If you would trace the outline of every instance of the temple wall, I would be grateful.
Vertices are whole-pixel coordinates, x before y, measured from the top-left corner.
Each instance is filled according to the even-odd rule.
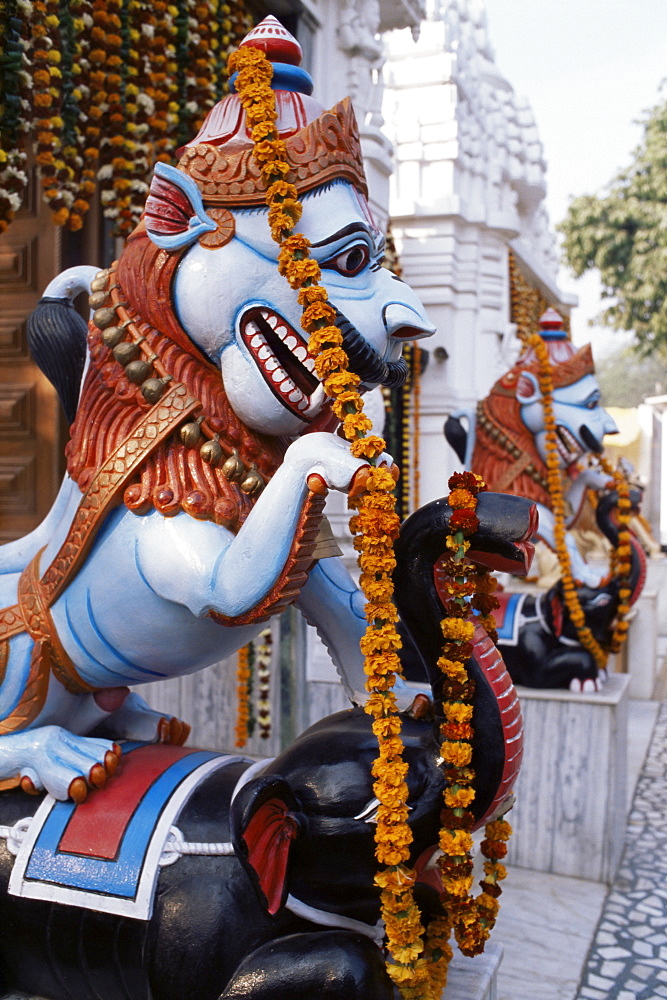
[[[409,30],[389,34],[385,67],[384,129],[394,144],[396,167],[390,183],[390,210],[393,233],[404,278],[419,293],[438,332],[422,345],[431,353],[421,384],[419,442],[420,502],[443,495],[450,472],[460,463],[445,441],[442,430],[446,414],[471,409],[516,357],[518,346],[510,319],[509,249],[513,252],[523,273],[565,316],[574,302],[557,289],[555,243],[544,207],[547,167],[530,105],[517,95],[495,65],[483,5],[467,0],[445,0],[437,6],[432,2],[416,43]]]

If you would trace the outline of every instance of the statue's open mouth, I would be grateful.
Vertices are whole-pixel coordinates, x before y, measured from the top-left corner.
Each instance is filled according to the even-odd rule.
[[[307,422],[316,414],[324,399],[324,391],[314,372],[314,359],[307,351],[307,342],[302,334],[294,330],[284,318],[267,307],[252,307],[241,317],[240,332],[244,341],[266,383],[278,400],[294,414]]]
[[[564,466],[567,467],[577,460],[583,452],[583,449],[578,441],[570,431],[563,425],[558,424],[556,428],[556,442],[558,453],[563,462]]]

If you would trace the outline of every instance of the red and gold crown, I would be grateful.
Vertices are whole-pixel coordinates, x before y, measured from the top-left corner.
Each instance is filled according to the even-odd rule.
[[[332,180],[341,179],[352,183],[363,196],[368,197],[357,124],[350,101],[346,99],[327,112],[312,96],[312,79],[300,66],[301,49],[295,38],[272,16],[268,16],[244,38],[240,46],[262,47],[273,66],[272,87],[276,94],[277,125],[280,136],[285,141],[291,172],[285,179],[295,185],[300,195]],[[179,168],[197,183],[205,204],[244,207],[264,205],[266,190],[257,161],[253,156],[253,144],[239,97],[234,92],[217,104],[209,113],[198,135],[182,149]]]

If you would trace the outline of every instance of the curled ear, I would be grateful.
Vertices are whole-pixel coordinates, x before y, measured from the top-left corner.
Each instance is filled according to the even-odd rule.
[[[279,776],[265,776],[252,780],[240,790],[233,802],[231,814],[231,834],[237,856],[250,876],[268,912],[273,915],[283,906],[288,893],[286,878],[291,843],[301,834],[305,819],[298,813],[296,801],[287,782]]]
[[[520,372],[518,379],[516,393],[516,397],[520,404],[525,405],[533,403],[542,398],[542,394],[540,390],[538,379],[532,372],[524,370]]]
[[[196,184],[187,174],[168,164],[157,161],[145,208],[145,222],[148,235],[153,242],[162,249],[170,250],[179,249],[189,245],[201,236],[217,229],[217,223],[205,212],[202,197]]]

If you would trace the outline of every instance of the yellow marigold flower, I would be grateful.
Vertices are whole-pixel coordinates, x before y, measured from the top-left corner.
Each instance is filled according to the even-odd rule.
[[[501,863],[488,860],[484,862],[484,872],[488,875],[493,875],[496,881],[501,881],[507,877],[507,868]]]
[[[348,384],[343,379],[337,378],[331,380],[327,377],[324,384],[332,388],[332,395],[335,394],[334,407],[334,411],[342,420],[347,412],[360,412],[363,408],[363,402],[356,388],[344,389],[340,389],[340,385]],[[333,372],[332,375],[346,375],[346,372]]]
[[[354,456],[360,458],[374,459],[385,451],[385,441],[380,437],[373,435],[369,435],[362,439],[351,443],[351,451]]]
[[[372,724],[372,732],[380,739],[386,739],[390,737],[399,735],[401,731],[402,725],[401,720],[399,716],[390,716],[386,718],[375,719]]]
[[[471,722],[474,706],[458,702],[445,702],[443,706],[444,715],[447,721],[461,723]]]
[[[453,490],[448,496],[447,501],[448,505],[453,509],[466,508],[475,508],[475,499],[471,493],[468,490],[461,488]]]
[[[351,439],[360,434],[364,434],[371,430],[373,425],[371,419],[364,413],[352,413],[346,415],[343,422],[343,432],[346,438]]]
[[[359,562],[362,572],[371,574],[376,573],[391,573],[395,567],[396,561],[392,553],[380,553],[376,554],[364,553],[360,556]]]
[[[500,819],[486,824],[485,833],[487,839],[504,841],[509,839],[512,833],[512,827],[506,820]]]
[[[475,798],[475,790],[472,788],[446,788],[444,795],[444,800],[446,805],[451,809],[460,808],[466,809]]]
[[[441,876],[443,887],[447,892],[454,896],[461,897],[466,897],[470,891],[473,881],[473,875],[463,876],[453,876],[443,874]]]
[[[392,953],[394,961],[406,964],[411,962],[418,958],[423,951],[423,942],[420,939],[412,944],[395,949]]]
[[[308,344],[308,351],[313,356],[317,356],[320,350],[335,347],[341,347],[342,343],[342,335],[336,326],[329,326],[310,333]],[[338,380],[343,387],[358,385],[360,380],[352,373],[340,373],[342,377]]]
[[[315,302],[326,302],[328,299],[328,294],[326,288],[316,285],[301,288],[298,293],[298,301],[301,306],[305,307]],[[293,240],[302,240],[305,246],[297,248],[306,251],[310,245],[308,240],[300,234],[297,233],[287,239],[283,244],[283,248],[287,247]],[[290,252],[296,252],[296,247],[295,250]]]
[[[400,637],[392,624],[387,624],[380,627],[369,627],[360,641],[360,645],[361,651],[369,655],[380,653],[384,655],[395,653],[395,651],[401,648],[401,641]]]
[[[399,617],[393,602],[372,603],[368,602],[365,606],[365,612],[368,619],[372,621],[379,619],[389,622],[394,623],[398,621]],[[391,541],[387,538],[387,542]],[[400,661],[398,663],[400,667]]]
[[[440,848],[447,854],[451,856],[459,856],[467,854],[470,850],[473,842],[471,836],[467,831],[461,830],[442,830],[440,834],[439,843]]]
[[[326,321],[327,325],[336,326],[336,314],[334,309],[328,302],[320,300],[310,304],[304,309],[301,319],[301,324],[304,330],[310,331],[319,321]]]
[[[386,843],[378,843],[376,846],[376,858],[381,864],[390,865],[396,865],[408,860],[410,853],[408,847],[395,847],[394,845]]]
[[[437,664],[444,673],[453,680],[463,683],[467,682],[468,676],[467,671],[463,663],[457,660],[453,660],[443,656],[438,659]],[[469,721],[465,719],[455,721]]]
[[[322,350],[315,360],[314,367],[315,373],[319,379],[323,381],[331,374],[346,369],[348,362],[348,358],[344,350],[339,347],[333,347]]]
[[[444,761],[456,767],[463,767],[469,764],[472,758],[472,747],[467,743],[463,743],[446,741],[442,743],[441,752]]]
[[[474,622],[464,621],[460,619],[446,618],[441,623],[441,628],[443,635],[446,639],[459,641],[464,643],[471,642],[474,636],[475,626]]]
[[[307,280],[319,280],[320,274],[320,270],[316,261],[309,258],[302,260],[291,260],[285,264],[284,268],[280,267],[281,272],[287,279],[292,288],[300,287]],[[321,334],[322,330],[317,332]],[[313,354],[312,348],[309,348]]]

